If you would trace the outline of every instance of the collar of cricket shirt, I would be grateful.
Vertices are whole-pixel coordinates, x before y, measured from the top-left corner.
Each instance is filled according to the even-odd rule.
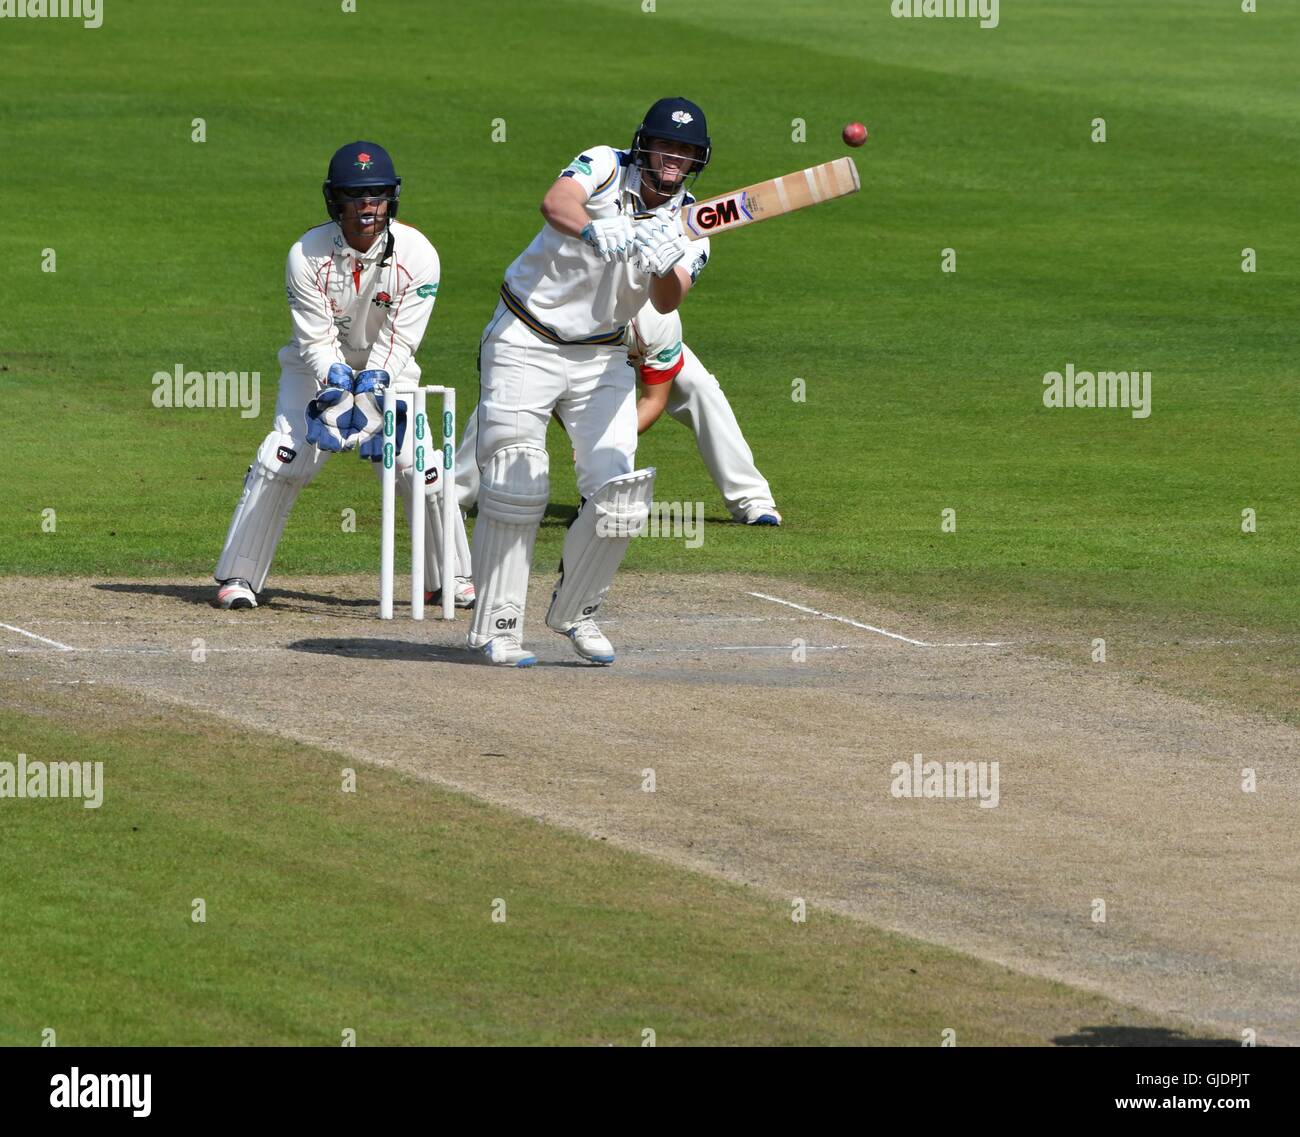
[[[378,261],[386,261],[392,255],[395,239],[390,222],[389,228],[381,238],[375,241],[367,251],[361,252],[349,244],[345,238],[341,238],[341,246],[336,243],[335,254],[349,263],[360,262],[365,268]],[[340,226],[340,237],[342,231]]]
[[[677,212],[682,208],[686,191],[685,185],[666,201],[661,203],[652,210],[645,203],[641,194],[641,171],[639,167],[633,167],[629,174],[624,190],[632,198],[633,206],[628,212],[655,212],[666,208],[671,212]]]

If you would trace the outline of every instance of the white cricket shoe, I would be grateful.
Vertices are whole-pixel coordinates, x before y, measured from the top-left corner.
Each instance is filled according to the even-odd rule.
[[[588,661],[604,665],[612,664],[615,660],[614,650],[611,643],[591,618],[580,621],[567,629],[555,629],[568,638],[579,656]]]
[[[474,608],[476,600],[475,588],[471,578],[467,577],[457,577],[454,595],[454,607],[458,609],[470,610]],[[425,604],[440,605],[442,600],[442,593],[440,589],[425,592]]]
[[[233,578],[220,583],[217,595],[217,606],[222,609],[233,610],[251,609],[258,607],[255,594],[247,580],[240,578]]]
[[[773,505],[751,505],[746,511],[744,520],[746,525],[757,526],[774,526],[779,527],[782,523],[782,517]]]
[[[537,657],[522,647],[518,640],[508,635],[500,635],[492,638],[487,643],[476,648],[489,662],[496,666],[511,667],[528,667],[537,663]]]

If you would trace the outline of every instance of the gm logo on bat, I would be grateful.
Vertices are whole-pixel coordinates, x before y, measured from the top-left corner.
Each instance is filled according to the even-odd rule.
[[[748,223],[753,220],[752,212],[747,208],[745,192],[741,191],[729,197],[692,207],[688,214],[688,223],[693,231],[705,233]]]

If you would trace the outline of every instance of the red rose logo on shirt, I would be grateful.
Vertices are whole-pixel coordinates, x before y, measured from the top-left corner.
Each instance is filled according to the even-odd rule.
[[[375,295],[372,302],[377,306],[384,308],[391,308],[392,304],[392,297],[386,292],[381,291]]]

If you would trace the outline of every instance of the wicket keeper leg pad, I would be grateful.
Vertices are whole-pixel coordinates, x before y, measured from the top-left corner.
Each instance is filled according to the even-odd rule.
[[[424,495],[416,495],[423,504],[423,523],[426,527],[425,550],[425,578],[427,588],[436,592],[444,583],[441,578],[441,553],[444,538],[441,487],[445,483],[436,465],[431,465],[423,474]],[[453,515],[454,571],[456,576],[471,577],[472,564],[463,517],[458,506]],[[405,509],[408,525],[416,524],[416,513],[411,500],[411,470],[399,467],[395,487]],[[382,474],[382,467],[376,466],[377,471]]]
[[[255,593],[262,591],[276,549],[296,499],[317,469],[313,453],[298,453],[290,434],[273,430],[264,440],[246,476],[242,495],[234,513],[223,550],[214,573],[216,580],[247,579]]]

